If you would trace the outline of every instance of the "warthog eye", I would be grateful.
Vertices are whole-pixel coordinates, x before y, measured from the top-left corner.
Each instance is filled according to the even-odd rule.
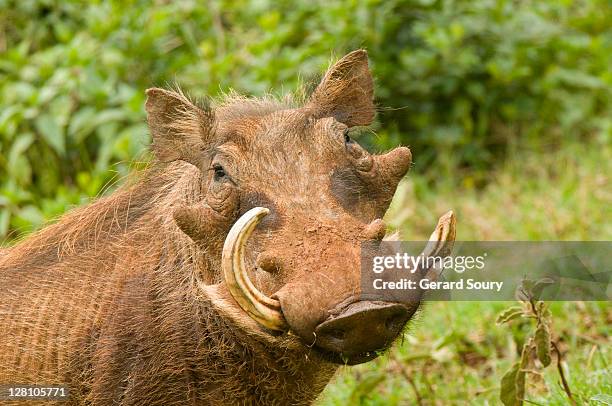
[[[216,181],[220,181],[227,177],[227,175],[223,167],[219,164],[215,164],[213,165],[214,175],[214,180]]]
[[[344,130],[344,140],[345,144],[349,144],[353,142],[353,141],[349,134],[349,130],[348,128]]]

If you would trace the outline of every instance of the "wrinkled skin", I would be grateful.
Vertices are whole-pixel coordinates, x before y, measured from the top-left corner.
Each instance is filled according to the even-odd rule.
[[[307,340],[314,342],[313,329],[325,319],[336,305],[351,299],[358,300],[360,263],[359,247],[362,240],[380,238],[384,233],[384,224],[379,222],[367,230],[370,223],[384,214],[396,184],[410,164],[410,152],[406,149],[395,150],[385,157],[395,165],[396,171],[388,186],[377,184],[377,171],[382,172],[388,168],[380,168],[380,159],[374,160],[368,171],[359,172],[358,161],[373,158],[352,140],[345,141],[347,127],[333,118],[310,120],[299,111],[273,113],[257,126],[256,131],[244,136],[251,141],[223,144],[213,160],[213,165],[221,161],[228,175],[235,174],[240,183],[236,186],[237,192],[244,200],[240,212],[257,204],[271,207],[271,213],[261,224],[254,238],[251,253],[259,252],[254,279],[259,281],[265,293],[274,294],[280,299],[284,313],[293,331]],[[236,154],[247,159],[232,159],[232,146],[243,143],[251,148]],[[276,151],[266,150],[266,145],[280,145]],[[266,163],[255,168],[249,162],[262,162]]]

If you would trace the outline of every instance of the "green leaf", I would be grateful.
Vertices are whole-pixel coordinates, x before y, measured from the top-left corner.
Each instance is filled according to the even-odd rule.
[[[99,125],[115,121],[120,121],[126,119],[127,114],[124,110],[120,109],[109,109],[100,112],[96,115],[95,119],[96,125]]]
[[[532,290],[534,283],[532,280],[526,279],[522,279],[521,282],[517,288],[515,294],[517,300],[524,302],[528,302],[532,297]]]
[[[14,142],[8,155],[8,163],[7,168],[9,173],[19,184],[24,185],[30,182],[32,170],[29,162],[25,155],[25,153],[35,139],[32,133],[27,133],[16,137]]]
[[[524,311],[522,307],[517,306],[513,306],[505,310],[497,316],[496,322],[497,324],[501,324],[506,323],[517,318],[518,318],[524,314]]]
[[[35,229],[42,225],[44,223],[45,219],[39,208],[31,205],[27,205],[20,209],[11,219],[11,224],[13,228],[30,230]]]
[[[100,111],[98,111],[91,107],[84,107],[74,114],[71,119],[68,129],[69,134],[75,143],[80,143],[98,127],[126,119],[126,112],[119,109],[111,109]]]
[[[9,164],[11,159],[15,157],[24,153],[29,147],[32,143],[34,139],[33,134],[29,133],[26,133],[16,138],[16,139],[12,146],[11,151],[9,155]]]
[[[529,354],[532,343],[530,339],[523,347],[520,361],[515,363],[512,367],[502,378],[500,392],[500,399],[505,406],[522,406],[525,394],[525,380],[526,374],[525,369],[527,368],[529,361]]]
[[[535,335],[536,355],[545,368],[551,363],[551,349],[550,340],[551,340],[549,327],[546,322],[541,322],[543,323],[538,323],[537,329]]]
[[[91,132],[95,125],[94,120],[96,114],[96,110],[92,107],[83,107],[73,114],[70,120],[68,127],[68,133],[73,140],[77,143],[81,141]]]
[[[61,157],[65,156],[66,151],[65,144],[64,131],[55,117],[49,114],[42,114],[35,119],[35,124],[36,128],[48,145],[56,151]]]
[[[531,290],[531,296],[535,299],[539,299],[541,296],[544,289],[548,286],[555,283],[553,279],[546,277],[535,282]]]
[[[4,138],[9,139],[14,135],[16,128],[14,122],[21,112],[21,106],[15,105],[11,105],[1,110],[0,115],[0,138]]]
[[[517,396],[517,376],[519,373],[520,365],[519,361],[512,366],[512,367],[502,378],[501,382],[500,395],[500,399],[505,406],[518,406],[522,405],[522,400],[519,400]]]

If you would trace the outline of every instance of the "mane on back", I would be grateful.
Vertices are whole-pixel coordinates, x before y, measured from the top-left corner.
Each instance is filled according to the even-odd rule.
[[[183,162],[176,162],[168,165],[155,164],[141,173],[133,175],[131,180],[108,196],[100,198],[85,206],[73,209],[53,223],[36,232],[0,255],[0,269],[5,268],[24,271],[43,268],[75,255],[83,255],[105,249],[112,244],[119,244],[126,233],[134,233],[142,229],[168,223],[168,213],[172,212],[173,206],[181,204],[188,200],[195,199],[200,192],[197,183],[186,178],[190,177],[199,179],[196,173],[197,169]],[[140,221],[145,217],[150,221],[146,222]]]

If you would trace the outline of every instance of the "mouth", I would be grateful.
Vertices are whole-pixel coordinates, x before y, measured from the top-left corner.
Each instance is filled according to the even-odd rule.
[[[335,364],[352,366],[368,362],[377,358],[385,352],[389,348],[383,348],[379,350],[368,351],[364,352],[347,355],[340,353],[327,350],[315,345],[311,349],[311,354],[320,359]]]

